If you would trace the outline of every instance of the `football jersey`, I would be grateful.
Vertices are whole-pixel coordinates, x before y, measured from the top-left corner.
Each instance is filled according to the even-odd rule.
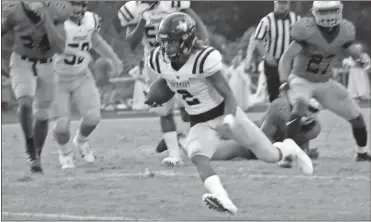
[[[155,8],[151,10],[147,11],[143,13],[143,17],[146,21],[145,27],[145,31],[142,43],[144,47],[144,55],[146,56],[153,49],[158,46],[158,41],[157,43],[156,36],[158,31],[158,27],[162,19],[167,15],[173,12],[181,11],[179,10],[190,7],[190,1],[160,1],[159,5]],[[140,18],[140,12],[145,9],[149,5],[145,4],[141,4],[140,1],[129,1],[123,5],[120,9],[118,13],[118,17],[121,23],[121,26],[124,27],[130,25],[135,25],[139,22]]]
[[[2,17],[2,25],[7,29],[12,29],[14,32],[14,40],[13,51],[21,55],[26,56],[33,58],[39,59],[44,58],[48,58],[53,56],[55,52],[55,48],[50,43],[46,32],[40,17],[34,12],[28,9],[21,0],[20,2],[15,2],[8,5],[6,15]]]
[[[224,99],[211,84],[206,78],[213,75],[222,69],[222,57],[219,51],[211,47],[204,47],[198,50],[194,50],[185,64],[177,71],[172,68],[171,63],[167,62],[162,59],[161,51],[160,47],[158,47],[150,53],[147,59],[148,65],[150,68],[162,78],[166,80],[169,87],[173,92],[175,92],[185,109],[189,115],[196,115],[204,113],[211,110],[221,104]]]
[[[295,23],[292,27],[291,32],[292,38],[303,46],[303,50],[296,56],[294,60],[292,73],[307,79],[307,80],[315,82],[327,82],[332,76],[332,62],[337,55],[341,54],[345,47],[355,40],[355,27],[349,20],[344,19],[340,22],[338,30],[335,30],[336,37],[332,41],[328,41],[317,25],[313,17],[305,17]]]
[[[54,68],[59,75],[72,78],[77,74],[81,73],[88,68],[88,66],[91,61],[91,56],[89,51],[92,47],[92,36],[94,32],[98,32],[100,28],[101,24],[101,18],[96,14],[92,12],[87,11],[81,21],[80,25],[70,20],[66,20],[64,24],[65,31],[66,35],[66,49],[68,48],[70,54],[56,54],[54,61]],[[69,55],[73,52],[80,53],[77,55]],[[86,54],[86,56],[82,56],[81,54]]]

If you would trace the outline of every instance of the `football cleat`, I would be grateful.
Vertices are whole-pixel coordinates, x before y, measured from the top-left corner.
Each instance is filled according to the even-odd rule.
[[[285,139],[283,142],[284,145],[286,149],[290,149],[291,152],[293,152],[292,155],[293,160],[298,164],[303,173],[307,174],[308,175],[312,175],[313,173],[313,164],[311,160],[307,154],[291,139]]]
[[[162,160],[162,164],[169,167],[173,167],[177,165],[182,165],[183,163],[180,157],[167,157]]]
[[[227,212],[233,215],[237,213],[238,209],[237,208],[233,203],[228,196],[219,196],[212,194],[204,194],[202,198],[206,205],[209,209],[214,210],[218,212]]]
[[[73,144],[77,147],[78,147],[80,154],[84,161],[88,162],[89,163],[93,163],[95,161],[95,157],[94,154],[89,145],[88,142],[80,143],[78,142],[76,136],[73,141]]]
[[[367,161],[371,162],[371,156],[367,153],[357,153],[356,157],[356,161],[359,162],[363,162]]]
[[[41,164],[40,158],[38,158],[34,160],[31,163],[31,170],[30,168],[31,173],[38,173],[43,174],[43,172]]]
[[[293,164],[293,161],[291,157],[286,157],[285,159],[278,162],[278,165],[283,168],[292,168]]]
[[[61,169],[70,169],[75,168],[75,166],[73,158],[73,152],[71,151],[68,152],[63,154],[60,150],[58,151],[59,155],[59,162],[61,166]]]

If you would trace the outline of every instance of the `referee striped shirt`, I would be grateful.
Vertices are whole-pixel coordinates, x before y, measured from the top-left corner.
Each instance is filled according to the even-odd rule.
[[[269,54],[278,60],[279,60],[283,53],[287,49],[291,42],[290,30],[292,25],[301,17],[295,13],[290,11],[287,17],[282,19],[275,16],[274,12],[269,13],[269,14],[262,18],[256,30],[254,38],[258,40],[265,40],[266,44],[265,46]]]

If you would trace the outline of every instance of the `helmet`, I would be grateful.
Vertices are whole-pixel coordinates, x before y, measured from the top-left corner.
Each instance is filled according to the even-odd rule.
[[[157,36],[157,40],[160,44],[163,56],[171,61],[175,60],[182,56],[187,55],[191,50],[195,44],[197,40],[196,33],[196,23],[188,14],[180,12],[175,12],[166,16],[161,22],[159,26],[159,30]]]
[[[316,22],[319,26],[328,27],[332,27],[337,26],[340,22],[342,18],[342,16],[343,4],[339,1],[315,1],[313,2],[312,13]]]
[[[68,1],[71,3],[73,10],[73,12],[71,18],[76,21],[82,21],[80,20],[84,17],[86,10],[87,12],[87,1],[74,0],[70,0],[72,1]]]
[[[139,4],[147,4],[149,5],[148,10],[151,10],[157,7],[160,3],[160,1],[138,1]]]

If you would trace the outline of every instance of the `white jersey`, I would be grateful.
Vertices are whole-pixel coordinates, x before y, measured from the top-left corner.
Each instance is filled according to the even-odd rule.
[[[154,9],[143,13],[143,18],[146,20],[145,31],[142,43],[144,47],[144,56],[147,56],[154,48],[158,46],[158,42],[156,40],[156,36],[158,31],[158,27],[162,19],[167,15],[171,13],[179,11],[182,9],[190,7],[190,1],[160,1],[159,5]],[[123,5],[120,9],[118,13],[118,17],[123,28],[129,25],[135,25],[139,22],[140,16],[140,12],[146,8],[149,4],[143,4],[138,1],[129,1]]]
[[[205,47],[192,53],[186,63],[177,71],[173,69],[170,63],[166,62],[162,59],[161,50],[159,46],[151,52],[147,59],[148,65],[155,72],[160,75],[160,77],[166,80],[168,85],[172,91],[174,91],[184,106],[189,115],[196,115],[204,113],[211,110],[221,104],[224,99],[211,84],[206,78],[213,75],[222,69],[222,57],[219,51],[211,47]]]
[[[78,53],[78,55],[68,55],[64,53],[55,55],[54,64],[54,69],[60,76],[68,78],[73,78],[77,75],[85,71],[92,59],[89,51],[92,47],[92,37],[93,33],[99,31],[101,23],[101,18],[97,14],[87,11],[82,20],[80,25],[76,24],[76,23],[69,20],[65,20],[64,27],[66,35],[66,47],[70,51]],[[85,55],[87,56],[82,56],[81,54]]]

